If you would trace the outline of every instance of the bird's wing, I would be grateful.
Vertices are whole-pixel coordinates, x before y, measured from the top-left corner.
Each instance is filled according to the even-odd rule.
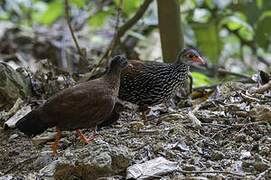
[[[106,116],[110,114],[114,106],[115,102],[115,98],[112,94],[112,91],[105,86],[101,81],[97,80],[93,80],[92,82],[80,84],[76,86],[66,89],[58,93],[47,101],[42,108],[45,116],[49,116],[51,121],[59,121],[71,119],[74,121],[79,121],[87,117],[91,117],[96,120],[100,121]]]

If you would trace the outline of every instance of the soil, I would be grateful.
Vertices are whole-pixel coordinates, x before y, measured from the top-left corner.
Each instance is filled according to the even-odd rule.
[[[142,124],[140,113],[127,108],[122,112],[119,120],[111,126],[101,128],[99,131],[100,138],[112,145],[123,145],[129,148],[133,153],[133,164],[140,163],[159,157],[163,157],[171,161],[177,162],[181,169],[176,171],[152,178],[155,179],[195,179],[199,178],[220,179],[271,179],[271,132],[270,119],[257,119],[262,115],[260,111],[255,112],[255,108],[261,105],[270,106],[270,98],[269,93],[263,95],[257,96],[258,102],[247,101],[240,93],[244,93],[248,94],[248,92],[243,90],[234,90],[224,96],[221,95],[219,99],[214,100],[210,97],[206,100],[196,105],[197,110],[192,112],[202,122],[201,127],[195,127],[188,115],[188,108],[175,106],[169,107],[159,106],[163,108],[152,108],[148,116],[148,120],[146,125]],[[58,145],[58,155],[53,156],[51,148],[46,142],[36,145],[21,133],[15,129],[6,130],[0,129],[0,175],[17,179],[29,178],[31,174],[38,174],[39,170],[47,165],[54,160],[60,157],[67,148],[72,149],[82,148],[83,144],[75,132],[65,132]],[[56,131],[55,129],[49,129],[37,138],[47,137]],[[115,175],[115,179],[125,179],[125,172]],[[85,135],[90,136],[94,133],[90,130],[82,130]],[[191,100],[191,104],[196,104],[196,100]],[[270,113],[267,108],[263,114]]]

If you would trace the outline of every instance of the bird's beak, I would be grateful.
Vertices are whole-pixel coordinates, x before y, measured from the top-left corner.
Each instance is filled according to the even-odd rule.
[[[201,62],[199,63],[205,64],[205,63],[204,59],[199,56],[198,57],[194,56],[192,60],[196,62]]]
[[[128,67],[133,68],[133,66],[130,62],[128,65]]]

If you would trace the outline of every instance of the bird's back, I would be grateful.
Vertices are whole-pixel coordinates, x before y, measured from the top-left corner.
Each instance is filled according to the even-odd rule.
[[[175,64],[169,64],[157,62],[149,61],[130,61],[134,67],[132,68],[128,67],[122,72],[121,76],[121,80],[119,94],[119,98],[123,100],[131,102],[135,104],[142,105],[153,105],[158,104],[165,101],[171,97],[174,93],[177,88],[183,85],[185,80],[187,76],[188,69],[186,65],[182,64],[177,67]]]
[[[114,106],[115,102],[115,98],[113,91],[109,88],[107,83],[103,81],[103,77],[98,79],[94,80],[74,86],[75,87],[68,88],[58,93],[52,97],[41,107],[39,109],[41,116],[41,120],[49,124],[55,124],[59,129],[66,130],[71,130],[83,128],[87,128],[94,127],[105,119],[109,116]]]

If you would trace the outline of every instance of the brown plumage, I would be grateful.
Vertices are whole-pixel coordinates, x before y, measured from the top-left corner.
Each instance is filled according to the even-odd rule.
[[[79,129],[88,128],[96,128],[96,126],[102,123],[105,119],[109,117],[114,107],[119,89],[121,70],[127,66],[128,62],[126,58],[122,56],[115,56],[112,60],[107,73],[98,79],[79,84],[73,87],[65,89],[61,91],[52,97],[40,107],[32,111],[16,123],[16,127],[25,134],[32,137],[43,132],[48,128],[56,126],[58,130],[56,141],[53,145],[54,154],[56,152],[56,147],[62,130],[76,130],[85,143],[89,142],[80,131]]]
[[[172,97],[177,89],[182,86],[183,86],[188,76],[189,69],[189,65],[196,62],[205,63],[198,49],[183,49],[179,54],[177,59],[174,63],[170,64],[163,63],[159,62],[149,61],[141,61],[137,60],[129,61],[134,67],[128,67],[123,70],[121,74],[121,80],[119,94],[119,99],[126,101],[139,105],[142,112],[142,119],[146,122],[146,117],[144,112],[147,106],[154,105],[164,102]]]

